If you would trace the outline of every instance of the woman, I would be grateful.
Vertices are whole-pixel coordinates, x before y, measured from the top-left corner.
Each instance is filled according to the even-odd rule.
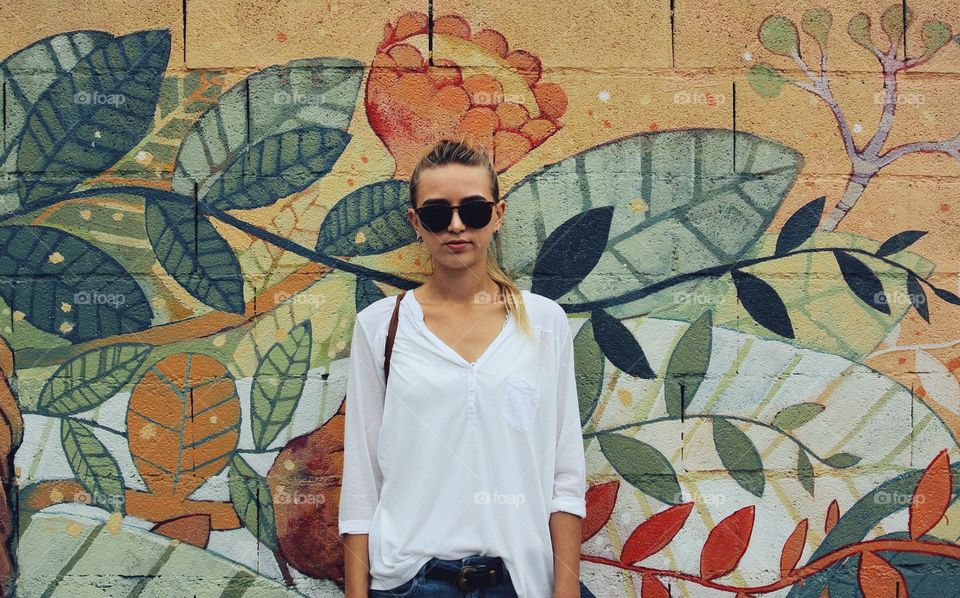
[[[428,281],[399,297],[381,298],[356,314],[346,395],[344,464],[338,528],[344,537],[346,598],[385,596],[418,597],[465,596],[536,598],[578,597],[581,522],[585,514],[585,463],[574,372],[572,340],[565,311],[550,298],[519,289],[498,265],[490,243],[502,225],[505,208],[490,158],[483,147],[442,139],[420,162],[411,175],[409,221],[429,252],[433,270]],[[400,309],[387,376],[383,370],[389,323],[395,308]]]

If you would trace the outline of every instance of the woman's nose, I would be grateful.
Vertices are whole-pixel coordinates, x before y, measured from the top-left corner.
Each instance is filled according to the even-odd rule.
[[[465,227],[459,217],[459,208],[452,211],[451,221],[448,229],[455,231],[462,231]]]

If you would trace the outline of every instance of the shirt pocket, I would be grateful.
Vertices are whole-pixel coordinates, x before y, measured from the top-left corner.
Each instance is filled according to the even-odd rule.
[[[502,414],[508,425],[520,431],[529,432],[533,429],[537,407],[539,400],[539,389],[537,385],[520,376],[513,375],[507,378],[505,389],[505,399],[503,405]]]

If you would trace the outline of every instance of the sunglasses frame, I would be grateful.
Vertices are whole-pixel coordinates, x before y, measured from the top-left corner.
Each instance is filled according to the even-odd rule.
[[[500,200],[494,201],[487,200],[485,201],[471,201],[456,206],[438,203],[414,208],[422,226],[428,231],[434,233],[438,233],[447,229],[452,221],[453,211],[457,210],[459,215],[459,209],[464,206],[478,204],[491,205],[490,212],[490,217],[484,225],[479,227],[470,226],[461,216],[461,220],[467,228],[476,229],[481,229],[487,226],[492,221],[493,213],[493,208],[498,204]],[[441,227],[434,229],[427,226],[422,217],[420,210],[441,208],[447,209],[448,217],[445,224]]]

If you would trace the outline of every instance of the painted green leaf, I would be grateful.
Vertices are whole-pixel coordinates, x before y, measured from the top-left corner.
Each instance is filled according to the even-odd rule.
[[[296,60],[282,65],[274,65],[256,72],[223,93],[219,98],[194,124],[184,138],[176,162],[173,178],[173,190],[184,195],[193,195],[196,183],[199,198],[204,198],[229,166],[238,160],[253,166],[259,159],[244,156],[256,147],[266,148],[264,140],[292,130],[313,127],[324,127],[346,130],[355,110],[360,84],[364,71],[362,63],[347,58],[326,57]],[[229,189],[233,183],[226,181],[221,184]],[[270,164],[270,159],[264,159],[263,164]]]
[[[198,214],[192,198],[149,194],[145,198],[145,223],[147,235],[159,262],[168,273],[194,297],[215,309],[235,313],[244,313],[243,281],[238,260],[231,247],[219,234],[205,215]]]
[[[0,227],[0,294],[12,309],[23,313],[26,320],[35,327],[73,342],[77,342],[143,330],[150,325],[153,313],[146,297],[131,275],[111,256],[84,240],[52,227],[11,225]]]
[[[94,408],[118,393],[133,377],[151,351],[151,346],[139,343],[120,343],[85,352],[63,363],[46,382],[41,392],[36,409],[40,413],[54,415],[66,415],[79,413]]]
[[[831,467],[838,468],[846,468],[851,467],[860,462],[861,458],[852,454],[843,452],[841,453],[837,453],[829,457],[822,459],[823,463]]]
[[[351,136],[338,129],[315,127],[305,127],[268,136],[236,158],[217,179],[203,198],[204,203],[223,210],[234,209],[249,209],[271,205],[281,198],[307,188],[330,171],[345,149]]]
[[[326,255],[345,256],[374,255],[389,252],[412,243],[415,239],[415,234],[406,215],[406,210],[409,206],[409,183],[401,180],[385,180],[366,185],[352,192],[337,202],[326,215],[320,229],[316,250]]]
[[[274,551],[278,551],[278,545],[272,496],[266,479],[250,467],[240,455],[235,454],[230,462],[229,479],[230,498],[236,512],[249,531],[262,542]]]
[[[712,316],[708,310],[689,326],[674,348],[667,366],[664,383],[664,392],[667,412],[670,417],[679,417],[685,411],[706,375],[709,364],[712,347]]]
[[[756,64],[747,72],[747,80],[752,89],[759,95],[763,97],[777,97],[781,93],[783,85],[790,81],[787,77],[785,77],[777,70],[766,64]]]
[[[599,348],[615,367],[629,375],[646,379],[654,379],[656,375],[651,368],[643,350],[632,333],[622,322],[600,309],[591,312],[591,321],[593,325],[593,334]]]
[[[805,12],[802,18],[801,24],[804,31],[816,40],[821,47],[826,46],[832,23],[832,14],[825,10],[820,8],[814,8]]]
[[[533,268],[531,292],[555,299],[562,295],[581,282],[593,269],[603,254],[614,211],[612,205],[587,210],[569,219],[551,232],[541,247]]]
[[[118,463],[87,426],[75,420],[65,418],[61,420],[60,436],[64,453],[71,469],[95,503],[110,511],[124,513],[125,499],[122,475]]]
[[[20,178],[19,191],[22,203],[31,206],[43,205],[87,178],[114,164],[141,140],[150,128],[170,50],[170,31],[165,29],[141,31],[109,40],[82,58],[73,69],[55,80],[37,100],[27,118],[17,157],[17,172],[27,173]]]
[[[750,438],[735,426],[726,420],[717,418],[713,420],[713,438],[715,446],[722,463],[734,480],[745,490],[758,497],[762,497],[765,486],[765,477],[760,456]]]
[[[171,538],[122,522],[118,523],[72,514],[40,512],[21,519],[17,547],[17,594],[41,595],[42,591],[79,597],[110,596],[222,596],[232,598],[301,598],[304,594],[212,550],[205,549],[183,542],[172,542]],[[104,590],[104,579],[109,579],[109,593]],[[131,558],[119,558],[118,555],[137,555]]]
[[[588,320],[579,330],[573,341],[576,366],[576,380],[581,426],[585,425],[596,409],[603,388],[605,359],[594,337],[592,321]]]
[[[629,483],[645,493],[667,504],[678,504],[682,498],[682,493],[674,470],[670,463],[658,450],[646,443],[624,435],[611,433],[598,436],[601,449],[606,458],[617,472]]]
[[[620,320],[675,306],[677,295],[695,286],[695,282],[674,286],[661,293],[644,293],[643,288],[676,276],[737,261],[768,226],[781,201],[792,186],[804,160],[799,153],[779,143],[739,131],[721,129],[688,129],[641,133],[602,144],[536,170],[510,189],[503,199],[510,205],[511,217],[505,219],[499,235],[503,267],[521,287],[530,288],[534,267],[548,237],[563,224],[593,208],[613,207],[611,222],[601,257],[585,278],[556,300],[562,304],[590,303],[589,308],[601,307]],[[608,305],[611,299],[638,292],[637,297]]]
[[[853,16],[848,23],[848,36],[859,45],[867,49],[871,49],[875,47],[872,37],[871,22],[869,15],[861,12]]]
[[[285,338],[268,349],[254,374],[251,392],[252,421],[251,425],[255,445],[258,450],[265,450],[276,437],[281,430],[289,424],[303,391],[308,371],[312,340],[310,321],[308,320],[293,328]]]
[[[802,404],[793,405],[782,410],[774,417],[772,424],[782,430],[789,431],[799,427],[811,421],[818,415],[824,411],[825,406],[818,403],[800,403]]]
[[[812,496],[814,496],[815,480],[813,468],[805,449],[801,447],[798,451],[798,459],[797,470],[798,480],[806,491]]]
[[[55,35],[38,41],[9,56],[0,63],[0,87],[6,91],[5,98],[4,134],[0,151],[0,172],[16,173],[16,161],[27,118],[36,102],[48,88],[74,68],[79,61],[95,49],[112,39],[111,35],[102,31],[75,31]],[[0,178],[0,214],[5,214],[20,207],[16,177]]]
[[[796,27],[792,20],[782,15],[775,15],[767,18],[761,25],[759,33],[762,45],[768,50],[778,55],[789,56],[799,53],[799,39]]]

